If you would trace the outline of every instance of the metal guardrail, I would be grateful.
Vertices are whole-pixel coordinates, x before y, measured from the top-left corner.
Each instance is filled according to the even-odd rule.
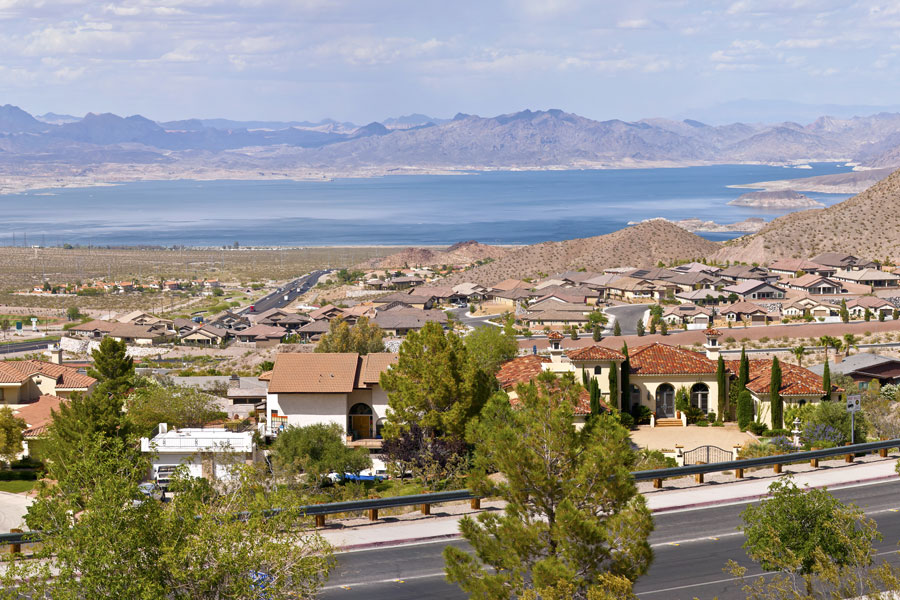
[[[631,474],[636,481],[660,481],[664,479],[726,471],[742,471],[749,468],[784,465],[789,463],[833,457],[868,453],[896,448],[900,449],[900,438],[826,449],[806,451],[763,457],[634,472]],[[420,506],[423,514],[430,514],[430,505],[439,503],[470,500],[476,509],[480,504],[481,497],[472,494],[468,489],[383,498],[358,500],[301,506],[297,509],[299,513],[315,517],[317,526],[323,526],[325,515],[368,511],[370,520],[378,519],[378,510],[411,506]],[[0,533],[0,546],[39,542],[41,531],[20,533]]]

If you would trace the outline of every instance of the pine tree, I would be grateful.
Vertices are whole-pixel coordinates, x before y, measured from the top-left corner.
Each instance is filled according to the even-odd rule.
[[[783,426],[783,399],[780,393],[782,381],[782,374],[780,364],[776,356],[772,362],[770,384],[769,394],[770,398],[771,420],[773,429],[781,429]]]
[[[99,384],[93,393],[103,392],[121,398],[125,396],[134,383],[134,364],[133,359],[127,355],[127,346],[124,341],[117,341],[113,338],[106,336],[101,342],[98,348],[92,352],[93,367],[87,371],[90,376],[98,379]]]
[[[636,332],[638,336],[643,336],[645,332],[644,327],[643,319],[639,318],[636,324]]]
[[[622,335],[621,331],[621,327],[618,319],[616,319],[614,323],[613,331],[613,335],[617,337],[621,336]]]
[[[827,359],[824,366],[823,375],[823,393],[824,391],[823,400],[827,401],[831,399],[831,380],[830,367]]]
[[[751,395],[749,391],[743,388],[738,395],[737,416],[739,426],[742,431],[746,429],[753,420],[753,403]]]
[[[633,411],[633,406],[630,405],[631,400],[630,375],[630,362],[627,344],[623,344],[621,352],[625,358],[621,365],[621,375],[619,379],[619,388],[621,391],[621,402],[623,410]]]
[[[725,365],[723,357],[720,355],[717,362],[717,370],[716,374],[717,378],[718,398],[717,409],[718,407],[718,421],[724,421],[727,408],[726,404],[727,402],[727,377]]]
[[[624,406],[625,402],[620,400],[618,384],[618,371],[616,363],[610,363],[609,373],[608,377],[609,381],[609,390],[610,407],[614,408],[617,407],[624,412],[628,412],[627,408]]]

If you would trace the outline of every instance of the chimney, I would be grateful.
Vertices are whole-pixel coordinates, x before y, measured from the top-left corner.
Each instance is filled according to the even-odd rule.
[[[240,388],[240,377],[236,374],[232,374],[229,379],[228,384],[228,389],[236,389]]]
[[[562,356],[563,352],[561,344],[565,336],[561,333],[557,331],[552,331],[548,333],[549,348],[552,362],[562,362]]]
[[[717,340],[722,336],[721,332],[711,327],[710,327],[703,332],[706,336],[706,342],[704,346],[706,350],[706,357],[712,361],[718,361],[720,354],[720,347]]]
[[[54,363],[52,364],[62,365],[63,361],[63,351],[58,344],[49,344],[47,349],[43,354],[48,357],[49,362]]]

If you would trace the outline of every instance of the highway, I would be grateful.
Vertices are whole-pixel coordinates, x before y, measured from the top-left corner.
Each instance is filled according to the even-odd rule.
[[[656,529],[650,538],[655,556],[649,572],[636,582],[635,591],[641,600],[687,600],[694,599],[744,600],[739,581],[723,571],[727,560],[732,559],[749,568],[747,576],[757,576],[763,571],[748,559],[742,547],[744,537],[738,530],[743,503],[724,506],[655,515]],[[448,541],[342,553],[337,556],[338,564],[320,596],[323,600],[352,600],[364,598],[371,600],[464,599],[466,594],[444,580],[442,552]],[[839,489],[832,492],[842,501],[856,503],[875,519],[884,539],[876,544],[880,560],[898,561],[897,544],[900,539],[900,511],[900,485],[900,480],[884,483]],[[467,544],[460,539],[448,543],[466,550]]]
[[[310,289],[315,286],[319,278],[330,270],[316,270],[287,284],[286,285],[256,301],[253,305],[253,312],[258,314],[269,310],[273,308],[282,308],[288,305]]]
[[[20,342],[12,342],[8,343],[4,342],[0,342],[0,354],[9,354],[23,352],[30,352],[46,350],[49,344],[58,342],[58,339],[48,339],[46,340]]]

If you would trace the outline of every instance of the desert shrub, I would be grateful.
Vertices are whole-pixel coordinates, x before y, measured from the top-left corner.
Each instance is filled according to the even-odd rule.
[[[677,467],[677,461],[672,457],[668,457],[658,450],[641,449],[636,453],[637,459],[633,469],[635,471],[643,471],[664,468],[670,468]]]
[[[844,444],[844,434],[839,430],[827,424],[815,423],[808,423],[802,431],[800,438],[801,443],[803,447],[808,449],[813,447],[820,448],[829,448],[836,447]]]
[[[743,446],[739,452],[739,458],[757,458],[777,455],[783,453],[778,447],[769,443],[748,443]]]

